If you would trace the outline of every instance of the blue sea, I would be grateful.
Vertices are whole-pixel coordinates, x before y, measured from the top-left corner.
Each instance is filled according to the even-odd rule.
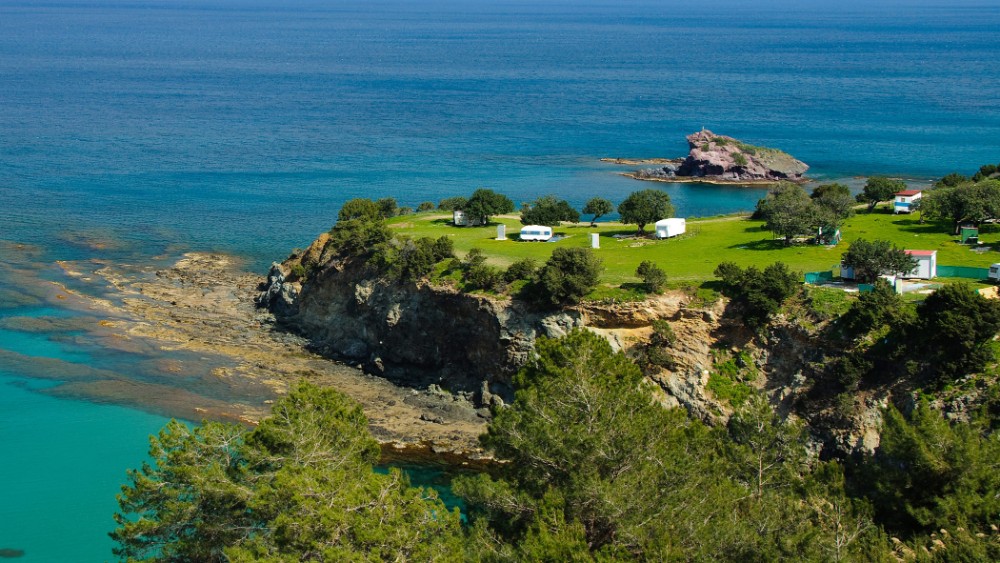
[[[115,399],[93,390],[103,380],[165,386],[226,401],[226,391],[205,384],[197,358],[181,358],[194,373],[173,379],[157,371],[158,363],[177,359],[175,352],[114,347],[87,326],[100,320],[61,297],[58,283],[89,291],[58,264],[169,263],[188,250],[214,250],[237,254],[258,272],[329,228],[346,198],[391,196],[409,206],[490,186],[520,203],[550,193],[578,205],[596,195],[619,201],[632,190],[655,186],[669,193],[682,216],[702,216],[752,209],[761,189],[640,183],[617,175],[626,169],[598,162],[601,157],[672,157],[686,154],[685,136],[703,127],[759,145],[779,147],[810,164],[812,178],[836,181],[874,174],[896,175],[921,183],[954,171],[972,173],[982,164],[1000,161],[1000,3],[961,0],[713,2],[565,0],[201,0],[0,0],[0,448],[0,549],[24,551],[19,561],[100,561],[112,559],[108,537],[118,484],[145,459],[146,436],[183,411],[132,394]]]

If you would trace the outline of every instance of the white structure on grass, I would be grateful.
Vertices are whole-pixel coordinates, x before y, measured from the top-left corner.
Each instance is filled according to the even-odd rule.
[[[551,227],[536,225],[525,225],[520,232],[520,240],[525,241],[547,241],[551,239],[553,235]]]
[[[662,239],[677,236],[686,232],[686,219],[682,218],[668,218],[655,222],[655,237]]]
[[[471,217],[461,210],[453,210],[453,221],[455,226],[480,226],[485,224],[481,218]]]
[[[936,250],[904,250],[906,254],[917,260],[917,265],[911,272],[903,274],[903,278],[909,278],[930,279],[935,278],[937,274],[936,270],[937,264]]]
[[[911,213],[916,206],[919,205],[919,201],[922,197],[922,193],[921,190],[903,190],[895,194],[893,210],[895,214],[904,213]]]

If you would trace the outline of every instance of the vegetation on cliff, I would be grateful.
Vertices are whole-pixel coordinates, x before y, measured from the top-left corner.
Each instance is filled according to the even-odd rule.
[[[493,473],[461,478],[454,487],[467,503],[468,526],[459,526],[458,513],[447,511],[431,491],[409,486],[400,472],[380,475],[370,470],[378,451],[358,407],[335,392],[304,386],[276,405],[274,413],[255,430],[209,422],[193,429],[173,422],[151,442],[152,463],[132,472],[120,498],[116,554],[134,560],[162,561],[339,560],[618,561],[699,560],[889,561],[894,560],[976,561],[1000,558],[1000,534],[996,532],[998,476],[994,466],[1000,452],[996,413],[985,409],[969,423],[950,422],[921,402],[907,415],[888,406],[881,444],[875,453],[842,464],[810,456],[802,424],[779,418],[764,397],[752,393],[724,427],[710,428],[681,409],[663,409],[637,367],[600,337],[580,329],[559,340],[539,340],[536,357],[518,373],[516,400],[498,409],[481,442],[502,462]]]

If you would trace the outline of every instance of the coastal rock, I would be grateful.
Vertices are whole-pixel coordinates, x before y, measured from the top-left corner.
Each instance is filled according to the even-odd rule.
[[[779,150],[749,145],[731,137],[719,135],[704,129],[688,136],[689,155],[681,163],[671,162],[659,167],[640,170],[627,175],[637,179],[667,181],[701,181],[721,183],[772,183],[780,181],[803,181],[808,165]]]
[[[257,300],[258,305],[273,312],[278,323],[307,337],[314,349],[329,357],[354,364],[359,363],[368,371],[409,387],[425,388],[433,384],[454,392],[468,392],[482,398],[482,405],[510,398],[509,382],[513,374],[529,360],[538,336],[558,337],[583,324],[580,313],[573,311],[538,313],[515,301],[461,293],[447,287],[437,287],[424,283],[396,283],[374,277],[363,264],[348,261],[327,263],[302,286],[283,273],[293,267],[288,264],[273,267]],[[482,394],[484,380],[493,392]]]

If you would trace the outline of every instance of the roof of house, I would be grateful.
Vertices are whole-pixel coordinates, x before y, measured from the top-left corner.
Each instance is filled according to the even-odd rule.
[[[927,257],[936,255],[937,250],[905,250],[904,252],[908,255],[913,256],[922,257],[920,256]]]
[[[922,193],[922,190],[904,190],[899,192],[898,192],[894,195],[899,196],[905,196],[905,197],[917,195]]]

